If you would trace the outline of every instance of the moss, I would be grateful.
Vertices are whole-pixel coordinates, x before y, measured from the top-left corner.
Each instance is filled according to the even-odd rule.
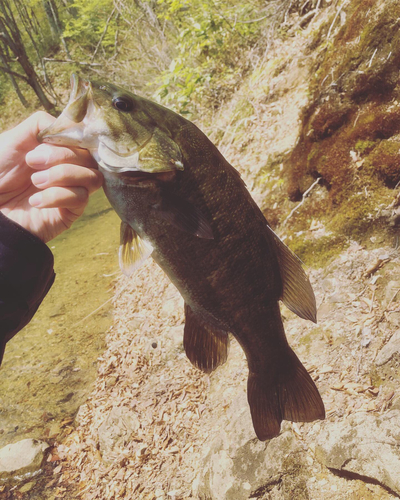
[[[370,152],[376,146],[377,142],[375,141],[365,140],[361,140],[361,139],[356,142],[355,146],[355,150],[360,153],[362,154],[366,154]]]
[[[317,240],[304,240],[304,238],[297,237],[293,237],[289,244],[292,251],[294,251],[305,264],[316,268],[325,266],[331,259],[335,257],[346,248],[348,244],[345,238],[340,236],[329,236],[320,238]]]
[[[310,103],[301,114],[302,125],[299,140],[284,165],[287,190],[290,201],[300,201],[304,193],[317,177],[321,177],[321,183],[327,190],[327,201],[318,207],[313,198],[302,211],[322,221],[332,236],[315,240],[302,241],[294,235],[302,224],[290,220],[289,227],[293,240],[291,247],[307,262],[324,263],[339,252],[343,244],[350,238],[365,242],[376,230],[386,235],[389,231],[386,220],[376,219],[376,207],[384,204],[389,205],[393,198],[390,189],[394,188],[400,179],[400,144],[394,139],[400,132],[400,87],[398,83],[400,76],[400,34],[396,24],[400,14],[400,3],[390,0],[384,3],[377,0],[351,0],[345,7],[346,21],[336,37],[326,44],[323,37],[315,33],[313,41],[320,40],[319,54],[310,84]],[[327,33],[332,23],[332,18],[321,29],[321,33]],[[355,151],[361,155],[361,162],[350,151]]]
[[[320,141],[328,137],[332,136],[334,132],[340,128],[347,121],[350,110],[350,105],[342,105],[328,102],[318,107],[316,112],[310,121],[310,130],[307,136],[313,141]]]
[[[306,346],[304,347],[309,348],[316,338],[321,338],[323,337],[323,333],[324,331],[322,327],[317,327],[315,328],[314,328],[304,335],[301,336],[299,340],[299,345]]]
[[[369,374],[370,376],[371,381],[371,385],[375,387],[379,387],[385,382],[381,377],[377,370],[376,366],[372,366],[372,367]]]
[[[385,185],[390,188],[394,188],[400,180],[400,143],[389,140],[385,140],[378,145],[368,157],[367,164],[371,169],[373,174],[383,181]]]

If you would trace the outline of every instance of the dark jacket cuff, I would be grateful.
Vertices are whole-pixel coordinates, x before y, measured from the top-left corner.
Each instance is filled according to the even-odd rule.
[[[37,237],[19,225],[0,213],[0,364],[2,359],[6,342],[10,339],[30,321],[54,281],[55,275],[53,268],[54,260],[50,249]]]

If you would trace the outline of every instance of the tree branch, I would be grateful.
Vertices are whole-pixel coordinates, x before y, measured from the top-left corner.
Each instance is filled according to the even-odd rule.
[[[15,72],[5,67],[0,65],[0,70],[4,71],[6,73],[14,76],[19,78],[23,80],[27,83],[29,83],[28,78],[25,77],[25,76]]]
[[[71,63],[80,65],[85,66],[104,66],[104,64],[99,63],[95,63],[83,62],[67,59],[65,60],[59,59],[45,58],[47,57],[43,58],[44,61],[60,63]]]
[[[107,32],[109,24],[116,10],[116,8],[114,7],[106,22],[104,29],[100,38],[98,42],[94,52],[91,58],[91,62],[93,62],[97,53],[98,50]]]

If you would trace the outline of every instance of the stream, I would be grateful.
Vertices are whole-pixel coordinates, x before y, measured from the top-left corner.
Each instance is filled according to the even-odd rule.
[[[101,189],[92,196],[84,214],[70,229],[49,243],[55,258],[56,281],[32,321],[7,344],[2,366],[0,370],[0,448],[6,445],[28,437],[45,439],[57,436],[64,421],[72,418],[91,392],[97,371],[97,359],[105,349],[105,335],[112,323],[112,282],[120,273],[118,263],[119,219],[110,206]]]

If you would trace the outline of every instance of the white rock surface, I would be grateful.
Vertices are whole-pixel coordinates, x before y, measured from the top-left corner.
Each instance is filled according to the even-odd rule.
[[[306,488],[306,481],[309,476],[304,448],[291,431],[289,425],[284,424],[282,433],[277,437],[269,441],[261,442],[255,438],[245,393],[234,402],[233,407],[228,413],[233,416],[230,424],[221,430],[220,434],[211,444],[204,457],[200,467],[201,472],[194,481],[193,488],[194,497],[203,500],[243,500],[255,497],[257,498],[265,492],[273,490],[274,486],[278,485],[283,497],[290,494],[297,499],[303,498],[302,493]]]
[[[33,439],[25,439],[15,443],[7,445],[0,449],[0,479],[6,479],[17,476],[22,476],[39,470],[42,464],[44,457],[44,452],[50,446],[45,442]]]
[[[329,468],[374,480],[400,495],[400,449],[398,445],[400,441],[400,410],[393,410],[381,415],[377,415],[366,413],[357,413],[340,422],[335,423],[327,422],[323,425],[317,441],[316,454],[318,459]]]

